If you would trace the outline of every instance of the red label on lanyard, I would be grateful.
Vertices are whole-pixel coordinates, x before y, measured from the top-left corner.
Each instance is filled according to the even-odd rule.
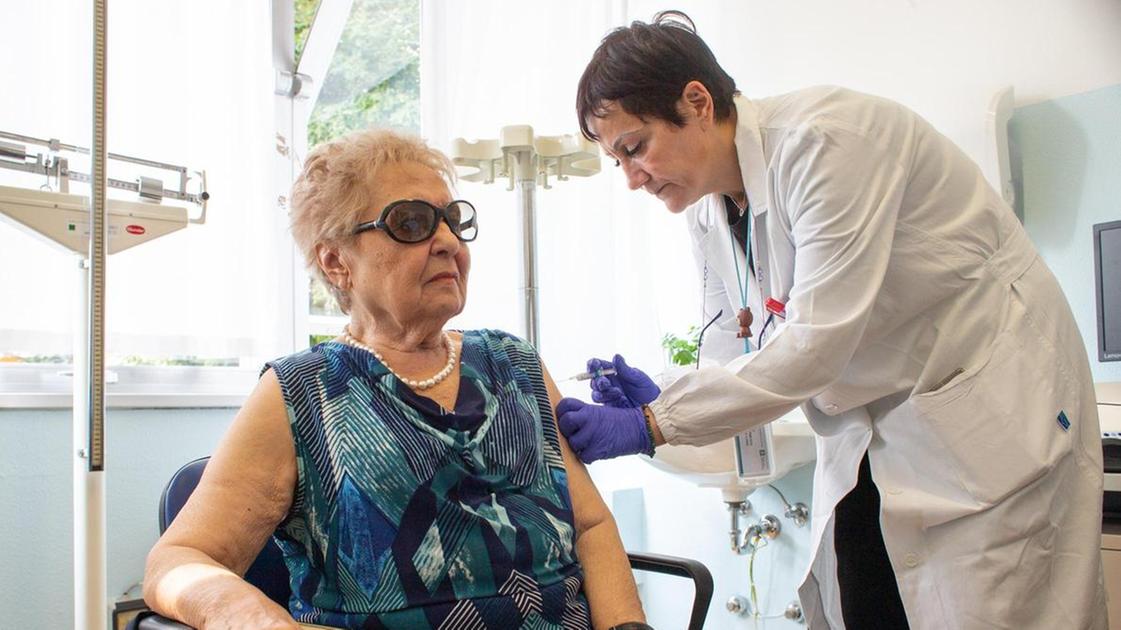
[[[768,298],[765,303],[765,310],[781,317],[785,317],[785,305],[784,303],[773,298]]]

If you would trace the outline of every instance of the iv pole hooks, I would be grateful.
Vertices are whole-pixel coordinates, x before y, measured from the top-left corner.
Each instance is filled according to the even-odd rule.
[[[501,128],[500,138],[470,142],[462,138],[454,139],[449,153],[455,165],[477,169],[460,175],[463,180],[488,184],[499,178],[509,178],[508,190],[517,190],[523,238],[522,284],[524,336],[540,352],[539,307],[536,252],[537,246],[536,211],[536,190],[539,182],[544,189],[550,189],[549,177],[554,176],[557,181],[565,181],[571,176],[587,177],[600,171],[599,147],[580,135],[536,136],[529,125],[512,125]]]

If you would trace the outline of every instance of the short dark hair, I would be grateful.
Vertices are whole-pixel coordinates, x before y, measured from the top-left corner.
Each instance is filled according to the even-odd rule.
[[[668,10],[657,13],[649,24],[636,20],[627,27],[619,27],[604,37],[580,79],[578,86],[576,107],[581,131],[589,140],[599,141],[588,125],[591,118],[606,116],[605,101],[615,101],[628,113],[643,118],[649,116],[667,121],[679,127],[684,126],[684,120],[675,107],[687,83],[694,80],[703,83],[713,97],[715,119],[721,122],[732,114],[735,82],[717,62],[711,50],[697,34],[692,20],[682,11]]]

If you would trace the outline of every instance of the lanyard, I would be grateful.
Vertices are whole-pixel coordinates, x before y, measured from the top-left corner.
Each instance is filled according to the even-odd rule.
[[[736,242],[731,228],[728,235],[731,240],[733,258],[741,300],[741,307],[747,310],[747,305],[749,289],[749,276],[746,268],[741,278],[740,266],[739,268],[738,259],[735,255],[735,247]],[[745,267],[751,256],[751,216],[748,214],[744,217],[745,221],[745,242],[744,246],[745,250]],[[746,354],[751,352],[749,337],[743,337],[744,345],[744,353]]]

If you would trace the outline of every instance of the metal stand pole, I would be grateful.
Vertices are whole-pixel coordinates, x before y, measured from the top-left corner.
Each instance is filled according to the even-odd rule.
[[[90,289],[88,261],[84,257],[78,259],[75,289],[77,300],[74,311],[72,456],[73,460],[73,547],[74,627],[78,630],[101,630],[107,626],[107,597],[106,574],[104,470],[90,471],[90,434],[89,413],[90,373],[85,368],[89,362],[90,321],[85,307],[89,304]]]
[[[537,281],[536,243],[535,192],[536,183],[532,180],[517,182],[519,193],[519,209],[522,220],[523,242],[523,316],[524,328],[527,340],[539,351],[539,301]]]
[[[540,351],[539,317],[539,302],[537,281],[535,196],[536,188],[536,156],[530,151],[520,151],[512,154],[516,162],[516,185],[518,190],[519,212],[521,216],[523,239],[523,321],[526,340]]]

